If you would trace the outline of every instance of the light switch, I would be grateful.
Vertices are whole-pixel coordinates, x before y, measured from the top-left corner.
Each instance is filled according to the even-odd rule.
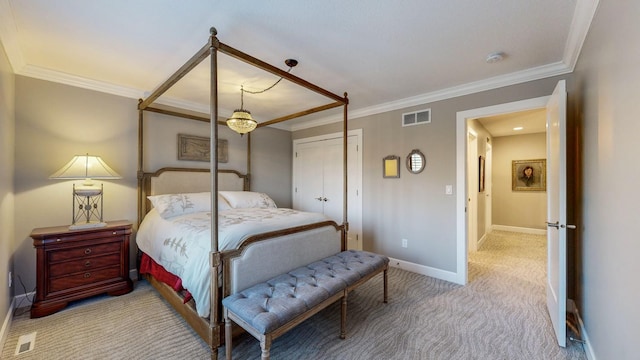
[[[446,185],[445,188],[445,194],[447,195],[451,195],[453,194],[452,185]]]

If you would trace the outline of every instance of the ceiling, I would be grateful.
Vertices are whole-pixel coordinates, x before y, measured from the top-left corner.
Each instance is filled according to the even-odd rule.
[[[300,64],[291,70],[293,74],[339,95],[349,92],[349,118],[355,118],[499,87],[571,72],[599,0],[482,0],[411,0],[389,1],[334,0],[312,1],[189,0],[177,2],[173,0],[0,0],[0,39],[16,74],[64,83],[137,99],[145,97],[207,43],[210,29],[215,26],[220,41],[284,70],[287,57],[297,59]],[[244,104],[260,122],[331,102],[284,80],[268,92],[257,95],[245,94]],[[218,59],[220,115],[229,113],[240,105],[240,86],[255,91],[271,86],[278,78],[221,54]],[[159,102],[208,113],[208,62],[204,61],[161,98]],[[341,109],[335,109],[278,126],[294,130],[341,120]],[[486,57],[495,51],[505,54],[502,61],[487,64]]]
[[[488,117],[477,119],[493,137],[510,136],[546,132],[546,109],[537,109],[504,114]]]

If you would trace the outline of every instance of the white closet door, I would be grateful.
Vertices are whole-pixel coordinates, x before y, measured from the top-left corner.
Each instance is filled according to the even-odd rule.
[[[322,154],[323,160],[323,172],[324,214],[339,224],[343,223],[343,182],[343,154],[342,139],[333,139],[324,141]]]
[[[343,151],[341,134],[321,138],[303,139],[294,142],[293,209],[323,213],[339,224],[342,224],[344,204],[343,199],[344,192],[343,183]],[[347,240],[349,249],[362,249],[362,216],[361,183],[362,161],[360,149],[361,145],[361,131],[355,135],[348,135],[348,157],[347,161],[348,177],[348,214],[349,230]]]
[[[314,143],[300,144],[296,149],[294,163],[295,165],[294,170],[297,180],[294,186],[294,192],[293,207],[298,210],[323,213],[323,200],[324,196],[323,191],[323,167],[322,156],[323,148]]]

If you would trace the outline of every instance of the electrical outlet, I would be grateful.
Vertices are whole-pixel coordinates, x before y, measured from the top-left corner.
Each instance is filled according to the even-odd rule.
[[[403,248],[407,248],[408,242],[408,240],[406,239],[402,239],[402,246]]]
[[[8,287],[11,288],[12,286],[12,274],[11,270],[8,274]]]

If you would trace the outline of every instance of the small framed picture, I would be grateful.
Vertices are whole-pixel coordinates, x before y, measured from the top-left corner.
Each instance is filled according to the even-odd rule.
[[[400,178],[400,156],[390,155],[383,159],[383,178]]]
[[[512,191],[546,191],[546,159],[536,159],[532,160],[512,160]]]

